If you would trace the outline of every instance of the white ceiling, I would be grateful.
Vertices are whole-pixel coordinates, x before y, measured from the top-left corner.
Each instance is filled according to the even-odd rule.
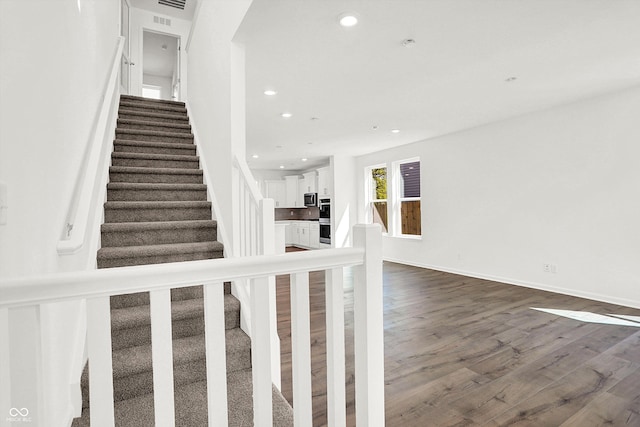
[[[158,0],[130,0],[131,6],[137,8],[147,10],[156,13],[172,17],[191,21],[193,18],[196,5],[198,0],[186,0],[184,10],[164,5],[158,4]]]
[[[177,38],[170,36],[147,31],[143,31],[143,74],[149,74],[155,76],[168,77],[172,77],[177,65]]]
[[[247,160],[252,168],[276,169],[283,164],[287,170],[308,169],[313,163],[323,163],[330,154],[358,155],[449,133],[533,111],[640,84],[640,0],[255,0],[235,39],[246,44],[247,112]],[[356,12],[361,22],[353,28],[341,28],[336,18],[345,11]],[[275,97],[266,97],[263,92],[267,87],[279,91]],[[410,48],[403,47],[402,42],[407,37],[417,42]],[[285,110],[294,116],[285,120],[280,115]],[[393,128],[400,129],[401,133],[391,134]],[[302,163],[301,157],[308,157],[310,162]]]

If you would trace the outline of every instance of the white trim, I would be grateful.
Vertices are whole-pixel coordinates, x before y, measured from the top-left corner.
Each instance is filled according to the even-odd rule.
[[[397,259],[390,257],[382,257],[386,261],[423,268],[445,272],[470,277],[493,281],[506,284],[534,289],[581,298],[633,308],[640,309],[640,300],[632,300],[613,297],[602,294],[589,292],[581,292],[570,289],[534,282],[525,281],[463,270],[454,269],[430,264],[420,263]]]

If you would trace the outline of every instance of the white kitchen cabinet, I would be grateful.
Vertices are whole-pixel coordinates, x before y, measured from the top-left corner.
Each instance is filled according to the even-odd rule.
[[[300,207],[304,206],[304,199],[300,197],[299,188],[299,176],[286,176],[285,179],[286,205],[286,207]]]
[[[316,171],[312,171],[312,172],[305,173],[303,176],[303,192],[306,193],[316,193],[317,191],[317,175]]]
[[[319,248],[319,223],[314,221],[309,223],[309,246],[312,248]]]
[[[280,222],[285,224],[285,246],[290,246],[293,244],[292,235],[292,226],[291,222]]]
[[[299,240],[299,244],[302,246],[306,247],[310,247],[310,226],[309,222],[304,221],[300,221],[299,223],[298,221],[298,228],[299,232],[298,234]]]
[[[318,174],[318,179],[317,192],[319,196],[330,196],[333,191],[333,180],[330,171],[330,167],[324,167],[317,170]]]
[[[274,200],[274,205],[276,208],[287,207],[286,190],[286,186],[285,181],[279,180],[271,180],[265,181],[266,187],[266,197]]]

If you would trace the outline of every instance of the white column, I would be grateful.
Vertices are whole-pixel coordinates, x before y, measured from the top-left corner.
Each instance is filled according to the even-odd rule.
[[[382,266],[381,231],[379,224],[354,225],[354,246],[365,248],[365,256],[363,264],[354,268],[354,342],[355,366],[356,418],[358,425],[367,426],[383,426],[385,422],[384,379],[384,339]]]

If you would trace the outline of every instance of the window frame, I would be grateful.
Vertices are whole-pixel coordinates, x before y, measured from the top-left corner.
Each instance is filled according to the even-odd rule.
[[[420,201],[420,226],[422,221],[422,174],[420,157],[415,157],[394,161],[391,170],[391,179],[393,184],[391,214],[392,224],[391,233],[394,237],[412,239],[422,239],[422,225],[420,228],[420,234],[404,234],[402,231],[402,202]],[[402,192],[403,178],[401,168],[402,164],[412,163],[417,162],[420,166],[420,196],[416,197],[402,197],[403,191]],[[389,180],[389,173],[386,178]]]
[[[365,167],[364,171],[365,177],[365,211],[366,213],[365,218],[367,223],[372,224],[374,223],[373,212],[374,207],[373,204],[382,202],[386,203],[386,208],[387,220],[386,229],[381,225],[383,235],[389,235],[390,221],[390,205],[389,201],[390,179],[390,169],[388,163],[382,163]],[[372,174],[374,169],[386,169],[386,183],[387,199],[376,199],[376,190]]]

